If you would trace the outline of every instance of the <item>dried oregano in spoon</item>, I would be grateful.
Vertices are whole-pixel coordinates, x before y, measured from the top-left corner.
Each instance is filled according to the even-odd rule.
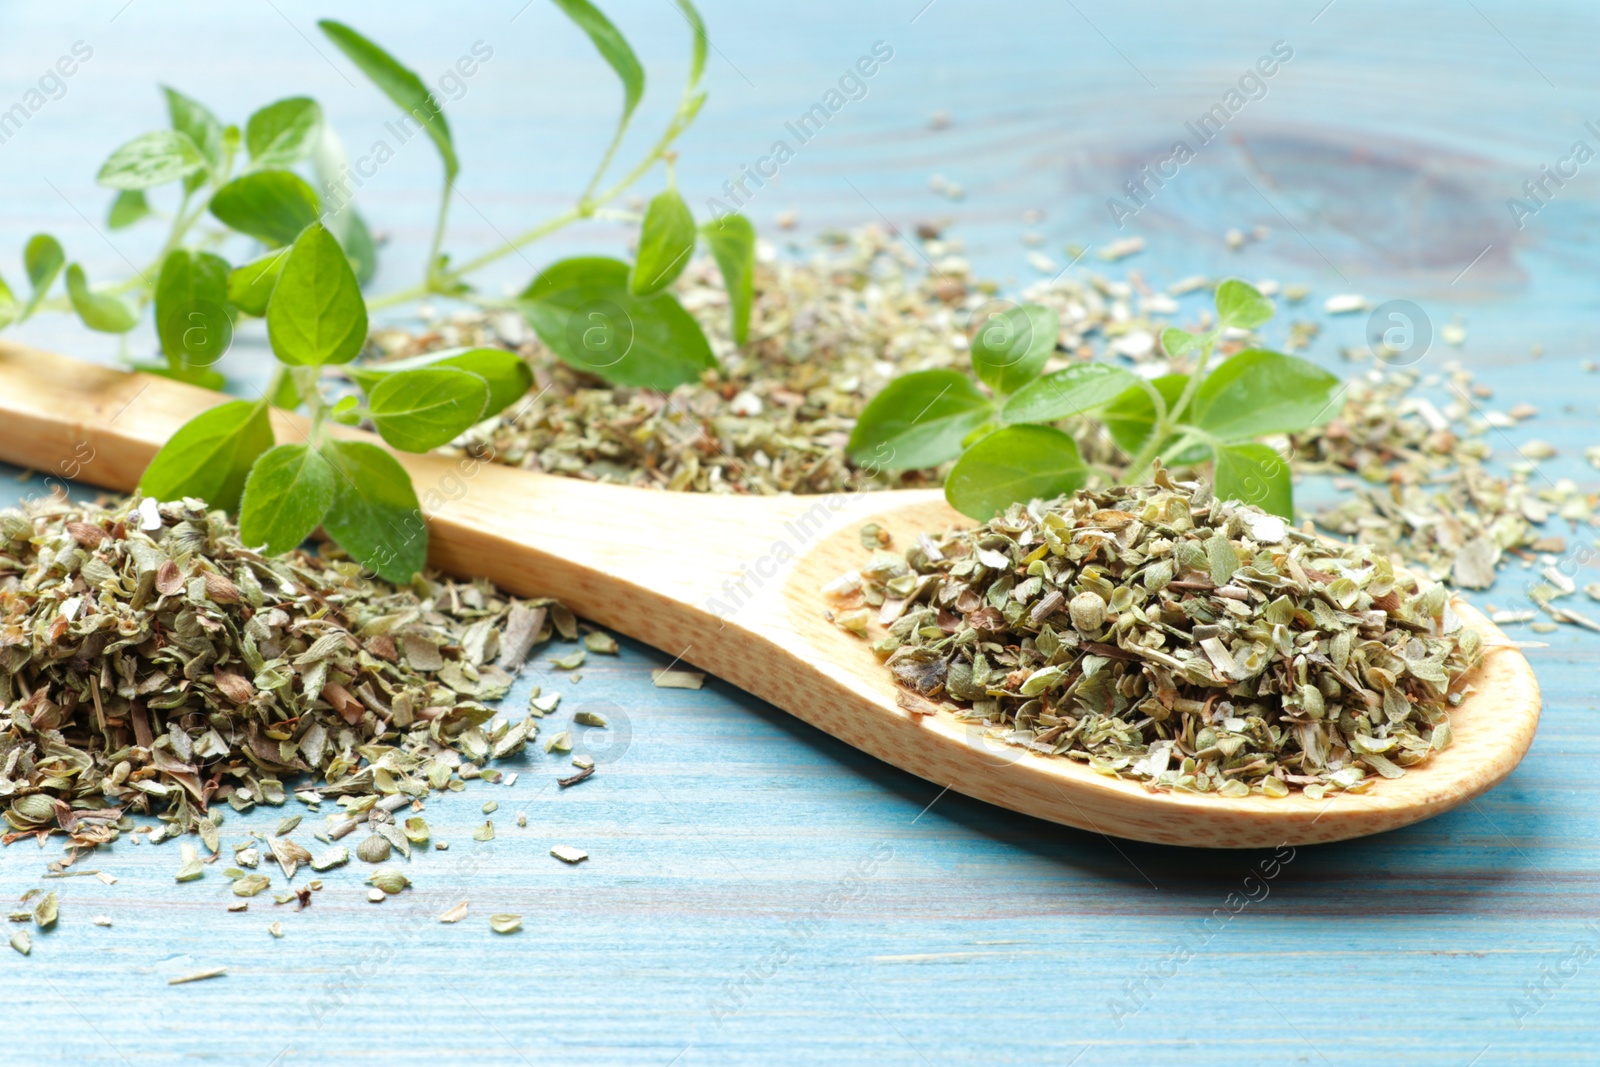
[[[1157,472],[1155,485],[1114,488],[1011,509],[976,529],[920,539],[904,556],[879,549],[864,568],[829,584],[836,623],[865,637],[874,618],[889,629],[872,644],[906,690],[902,704],[924,714],[943,707],[990,738],[1039,753],[1083,760],[1099,772],[1142,780],[1150,789],[1284,797],[1296,786],[1315,799],[1330,790],[1364,791],[1376,774],[1396,778],[1451,741],[1447,707],[1460,701],[1450,682],[1481,661],[1481,637],[1456,617],[1443,586],[1396,574],[1389,560],[1364,546],[1328,543],[1252,506],[1214,499],[1208,488]]]
[[[55,500],[0,512],[0,800],[10,839],[63,831],[78,849],[89,849],[133,828],[132,817],[160,816],[162,836],[196,830],[215,852],[220,808],[284,803],[286,787],[308,804],[336,800],[343,814],[335,838],[365,819],[391,829],[388,813],[437,789],[460,789],[463,779],[498,775],[485,763],[520,750],[537,729],[531,717],[511,725],[485,705],[503,696],[529,649],[556,631],[575,638],[577,620],[559,603],[510,600],[484,582],[458,583],[421,577],[402,587],[380,580],[339,553],[266,556],[242,546],[234,523],[192,500],[158,505],[152,497],[109,509]]]

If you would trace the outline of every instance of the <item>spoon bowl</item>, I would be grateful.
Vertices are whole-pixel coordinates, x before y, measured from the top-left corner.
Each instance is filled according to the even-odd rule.
[[[481,459],[400,453],[397,457],[413,476],[430,536],[430,563],[453,575],[484,577],[516,595],[558,597],[591,619],[726,680],[859,749],[938,785],[1012,810],[1115,837],[1199,847],[1246,848],[1340,840],[1396,828],[1439,814],[1486,791],[1513,770],[1531,744],[1541,704],[1528,661],[1513,647],[1496,647],[1465,683],[1467,696],[1451,713],[1453,744],[1396,779],[1377,782],[1366,794],[1238,798],[1153,791],[1134,781],[1102,775],[1071,759],[1042,756],[997,741],[946,713],[914,714],[901,707],[893,678],[864,641],[827,622],[821,586],[864,562],[858,528],[875,521],[903,545],[917,535],[968,523],[933,490],[760,497],[649,491],[522,471]],[[58,476],[129,492],[160,445],[185,421],[228,397],[163,378],[114,370],[0,341],[0,458]],[[1456,600],[1455,610],[1493,646],[1508,645],[1503,633],[1469,605]],[[274,431],[279,442],[305,441],[306,419],[274,410]],[[373,436],[340,427],[339,436],[377,441]]]

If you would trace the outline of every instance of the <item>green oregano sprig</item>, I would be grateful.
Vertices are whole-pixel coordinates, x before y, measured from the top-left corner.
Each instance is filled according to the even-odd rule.
[[[895,379],[864,408],[846,449],[854,461],[889,470],[920,469],[956,460],[945,483],[951,505],[972,518],[987,519],[1011,504],[1073,492],[1087,484],[1091,470],[1082,459],[1075,438],[1058,425],[1080,417],[1098,421],[1128,460],[1118,479],[1124,485],[1142,481],[1157,458],[1169,466],[1193,466],[1210,460],[1218,498],[1242,500],[1292,518],[1292,491],[1287,464],[1259,437],[1303,431],[1332,413],[1330,401],[1339,379],[1305,360],[1264,349],[1245,350],[1208,369],[1218,342],[1226,330],[1255,330],[1272,318],[1274,304],[1246,282],[1229,278],[1216,288],[1217,326],[1200,334],[1169,327],[1160,338],[1168,355],[1193,361],[1192,372],[1147,379],[1111,363],[1081,362],[1048,374],[1040,373],[1055,350],[1060,325],[1055,311],[1037,305],[1017,306],[993,316],[979,327],[970,344],[974,379],[956,370],[921,370]]]
[[[134,362],[136,368],[216,389],[226,382],[216,368],[243,316],[263,318],[279,368],[260,399],[225,402],[180,427],[145,471],[140,489],[161,498],[192,496],[239,513],[244,539],[275,552],[292,547],[320,525],[356,559],[389,579],[404,581],[424,564],[427,541],[415,491],[399,462],[377,445],[332,437],[331,425],[369,423],[393,449],[416,452],[438,447],[523,397],[532,382],[531,370],[516,353],[482,347],[365,366],[355,361],[367,342],[369,311],[435,295],[521,310],[549,349],[569,364],[618,384],[666,390],[698,379],[718,365],[701,326],[669,290],[699,246],[711,250],[725,281],[735,343],[748,338],[756,239],[749,221],[734,214],[698,226],[674,183],[673,146],[701,109],[707,41],[704,25],[690,0],[675,0],[692,33],[689,72],[676,111],[643,156],[619,178],[609,173],[645,89],[645,70],[620,30],[588,0],[552,0],[587,37],[623,85],[622,113],[603,157],[573,206],[457,266],[444,250],[450,201],[462,165],[443,106],[418,75],[361,32],[331,19],[318,23],[328,40],[429,137],[443,164],[442,193],[421,284],[367,300],[362,291],[377,271],[377,247],[364,218],[347,200],[345,154],[315,100],[295,95],[268,104],[233,126],[175,88],[163,88],[170,128],[143,133],[114,150],[96,176],[114,194],[106,222],[115,230],[165,218],[169,230],[155,259],[131,278],[96,286],[51,234],[29,239],[22,255],[30,291],[19,298],[0,277],[0,329],[43,310],[73,311],[89,329],[127,335],[151,312],[162,360]],[[633,218],[607,208],[661,164],[667,183],[643,215],[635,260],[583,256],[550,264],[509,304],[476,293],[468,275],[556,231],[590,217]],[[310,412],[306,440],[277,444],[268,414],[270,406]],[[323,368],[342,365],[361,395],[325,395]],[[152,203],[151,195],[174,198],[170,211]],[[62,278],[65,296],[50,296]]]

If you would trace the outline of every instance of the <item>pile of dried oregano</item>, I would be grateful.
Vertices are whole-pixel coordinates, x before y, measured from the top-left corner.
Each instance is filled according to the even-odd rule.
[[[1452,612],[1445,587],[1396,574],[1387,558],[1364,546],[1328,543],[1252,506],[1215,500],[1200,484],[1174,481],[1158,468],[1154,485],[1085,492],[1053,502],[1018,505],[976,529],[920,538],[903,556],[879,548],[864,567],[830,584],[834,622],[863,636],[875,620],[888,630],[872,644],[905,689],[903,704],[916,713],[947,709],[994,740],[1083,761],[1099,772],[1139,779],[1151,789],[1284,797],[1295,787],[1314,799],[1331,790],[1363,791],[1376,775],[1396,777],[1451,741],[1446,707],[1460,701],[1450,682],[1481,660],[1481,638]]]
[[[322,837],[327,845],[364,826],[363,859],[419,840],[391,814],[434,790],[458,789],[470,778],[499,779],[487,762],[519,751],[538,731],[533,716],[512,724],[485,705],[505,695],[528,650],[553,636],[577,637],[575,617],[557,602],[508,600],[485,582],[459,583],[421,577],[401,588],[375,579],[337,554],[266,557],[241,545],[232,522],[195,501],[160,504],[146,497],[110,509],[55,499],[0,513],[0,799],[10,831],[4,840],[63,831],[70,840],[68,865],[95,846],[141,830],[151,841],[194,830],[216,854],[222,810],[284,804],[288,788],[305,804],[337,806]],[[349,859],[341,847],[318,858],[286,837],[292,825],[266,843],[289,876],[298,861],[320,870]]]

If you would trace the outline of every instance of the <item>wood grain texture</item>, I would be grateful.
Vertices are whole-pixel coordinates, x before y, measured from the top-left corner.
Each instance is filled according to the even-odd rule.
[[[592,657],[575,686],[541,654],[506,702],[519,709],[533,683],[625,722],[596,778],[564,792],[550,782],[567,764],[535,752],[516,762],[518,783],[430,801],[427,818],[454,847],[412,863],[420,892],[470,896],[474,915],[453,927],[406,899],[368,906],[352,871],[298,916],[262,903],[234,916],[221,878],[175,886],[176,849],[119,844],[94,861],[122,881],[38,879],[55,850],[0,850],[0,898],[56,887],[64,917],[26,960],[0,946],[0,984],[10,1009],[0,1063],[454,1064],[725,1065],[1190,1064],[1583,1065],[1596,1062],[1600,893],[1599,638],[1567,627],[1530,652],[1545,706],[1530,754],[1500,786],[1451,813],[1374,838],[1302,848],[1291,857],[1122,842],[1025,817],[924,784],[717,680],[698,693],[652,689],[649,672],[673,659],[626,639],[620,659]],[[1600,285],[1600,188],[1590,163],[1517,230],[1505,204],[1600,116],[1600,72],[1591,57],[1600,11],[1576,0],[1181,4],[1165,0],[1076,4],[826,0],[791,7],[707,0],[710,98],[679,160],[678,182],[697,213],[879,38],[897,55],[748,208],[763,236],[785,246],[775,216],[796,209],[801,240],[823,228],[945,219],[979,272],[1012,288],[1045,277],[1024,262],[1028,232],[1060,270],[1085,245],[1073,276],[1140,274],[1157,289],[1193,273],[1310,283],[1313,294],[1268,329],[1271,344],[1298,318],[1322,329],[1308,355],[1341,375],[1365,371],[1338,353],[1364,347],[1365,316],[1323,316],[1319,302],[1336,292],[1419,301],[1436,329],[1421,375],[1459,359],[1496,393],[1484,409],[1532,402],[1541,416],[1489,438],[1502,462],[1535,436],[1557,446],[1537,476],[1598,488],[1582,449],[1595,443]],[[0,273],[21,288],[20,246],[31,232],[56,232],[97,283],[149,263],[158,228],[108,232],[93,175],[112,145],[165,123],[157,82],[199,95],[230,122],[285,94],[316,96],[356,156],[381,137],[394,109],[353,71],[315,50],[315,18],[332,14],[370,33],[432,80],[480,37],[496,52],[448,114],[464,159],[449,248],[469,257],[567,205],[610,136],[619,90],[586,41],[547,3],[434,4],[277,0],[271,5],[66,1],[0,5],[0,109],[18,102],[75,39],[96,54],[0,151]],[[425,257],[437,198],[438,162],[419,139],[360,190],[362,211],[387,236],[377,290],[415,283]],[[1196,160],[1123,229],[1104,205],[1278,38],[1297,56]],[[682,75],[684,24],[671,3],[602,3],[637,47],[652,77],[634,135],[650,138]],[[495,293],[562,254],[618,254],[627,229],[599,222],[507,258],[485,283]],[[77,357],[115,360],[119,342],[54,315],[29,322],[15,336]],[[271,356],[247,328],[222,366],[243,396],[259,386]],[[1538,571],[1514,561],[1473,604],[1520,608]],[[1579,586],[1600,579],[1584,548],[1595,532],[1553,521]],[[1145,253],[1111,266],[1096,258],[1106,242],[1133,234],[1149,241]],[[525,913],[525,933],[499,939],[482,922],[490,910]],[[272,830],[283,811],[230,818],[223,837]],[[496,842],[469,840],[489,797],[501,801]],[[228,978],[168,989],[169,975],[217,964]],[[572,870],[545,855],[557,842],[587,847],[592,859]],[[0,482],[7,500],[47,489],[14,473]],[[1223,235],[1258,226],[1268,234],[1234,253]],[[929,188],[934,173],[965,185],[959,202]],[[1443,346],[1437,331],[1459,316],[1467,341]],[[1308,478],[1296,498],[1312,505],[1332,490]],[[144,327],[131,352],[152,354]],[[1193,322],[1203,299],[1179,301]]]
[[[1464,603],[1460,614],[1496,648],[1464,684],[1467,697],[1451,714],[1454,743],[1427,763],[1359,795],[1230,798],[1151,791],[1133,781],[1103,776],[1072,760],[1040,757],[986,739],[981,726],[960,723],[947,712],[921,717],[899,707],[892,677],[865,643],[826,621],[822,585],[864,562],[858,529],[869,520],[889,530],[901,543],[966,522],[933,491],[868,492],[821,497],[703,497],[603,485],[435,455],[397,454],[420,487],[441,482],[454,470],[471,486],[446,508],[427,516],[431,563],[459,577],[482,576],[519,595],[556,596],[594,620],[699,666],[889,764],[932,782],[1021,813],[1122,838],[1199,847],[1257,848],[1333,841],[1391,830],[1441,813],[1477,797],[1512,771],[1531,745],[1540,710],[1538,685],[1526,660],[1486,618]],[[153,376],[114,371],[0,341],[0,416],[15,432],[0,438],[0,459],[51,471],[78,463],[78,478],[121,491],[133,490],[145,463],[186,420],[227,397]],[[274,411],[278,440],[304,440],[305,419]]]

